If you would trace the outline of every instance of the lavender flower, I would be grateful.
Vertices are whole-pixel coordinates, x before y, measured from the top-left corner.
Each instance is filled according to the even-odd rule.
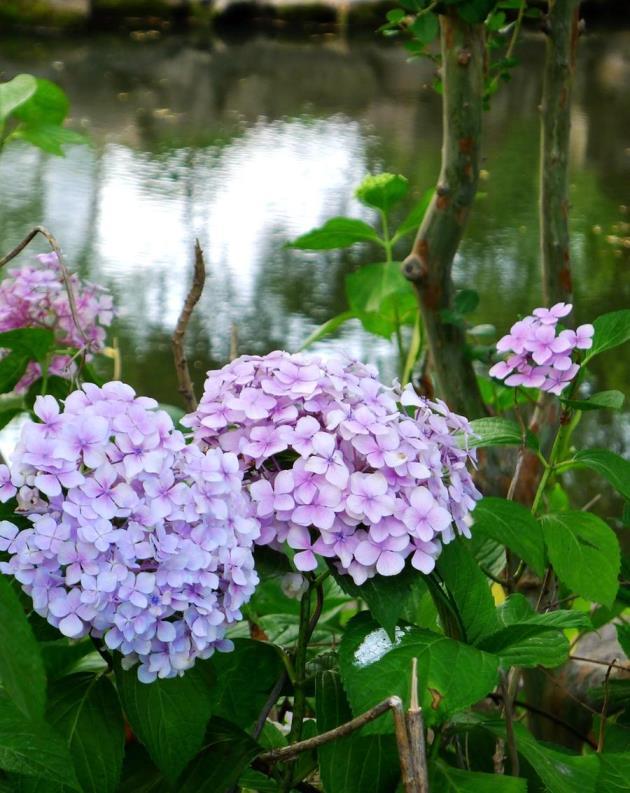
[[[456,434],[471,435],[467,420],[450,412],[444,403],[419,398],[411,388],[387,388],[380,383],[373,369],[356,362],[327,361],[307,355],[274,352],[266,356],[242,356],[219,371],[209,372],[199,409],[182,420],[192,431],[201,450],[218,446],[236,454],[262,527],[259,542],[280,550],[285,542],[295,552],[294,563],[299,572],[315,570],[318,556],[330,559],[342,573],[348,573],[358,584],[375,575],[397,575],[410,557],[412,565],[426,574],[431,571],[443,544],[453,539],[456,532],[469,536],[470,513],[479,497],[467,467],[476,457],[457,443]]]
[[[515,323],[508,334],[501,338],[496,345],[498,353],[508,353],[507,359],[497,362],[489,371],[490,376],[505,381],[505,385],[538,388],[559,396],[578,373],[580,366],[572,360],[571,356],[575,349],[590,349],[595,328],[589,324],[582,325],[575,331],[568,329],[559,329],[559,321],[573,310],[570,304],[558,303],[550,308],[536,308],[531,315]]]
[[[0,466],[0,501],[17,495],[19,507],[33,526],[21,531],[9,521],[0,522],[0,550],[9,553],[9,560],[0,564],[1,572],[15,576],[33,600],[35,610],[68,637],[79,638],[88,634],[103,638],[109,649],[121,651],[126,669],[138,663],[138,677],[143,682],[182,674],[199,658],[207,658],[216,650],[231,649],[224,637],[229,625],[242,617],[240,611],[258,584],[251,547],[261,530],[243,486],[236,455],[216,448],[202,451],[196,446],[188,446],[165,412],[158,410],[154,400],[138,397],[124,383],[112,382],[99,388],[89,383],[69,396],[62,411],[51,396],[37,398],[34,411],[43,423],[27,422],[14,457],[11,477],[6,466]],[[284,506],[280,483],[271,507]]]
[[[45,327],[54,331],[56,343],[59,347],[78,349],[85,347],[86,342],[76,326],[70,308],[68,296],[56,253],[38,255],[39,264],[10,269],[0,282],[0,332],[27,327]],[[108,291],[102,287],[81,280],[73,274],[70,281],[74,294],[78,319],[89,346],[86,352],[87,360],[105,347],[106,331],[114,318],[113,301]],[[70,355],[60,353],[53,356],[49,364],[49,374],[69,379],[76,373],[76,366]],[[31,384],[41,376],[41,366],[32,361],[15,388],[16,393],[25,393]]]

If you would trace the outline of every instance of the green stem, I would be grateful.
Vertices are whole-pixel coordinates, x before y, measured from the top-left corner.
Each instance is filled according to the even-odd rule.
[[[379,210],[382,225],[383,235],[383,245],[385,250],[386,262],[386,267],[393,266],[393,242],[390,236],[389,225],[386,212],[382,210]],[[401,378],[405,370],[407,356],[405,352],[401,326],[397,306],[395,306],[395,331],[399,358],[400,372]]]
[[[421,315],[419,310],[417,311],[412,337],[404,367],[401,383],[403,387],[411,380],[411,376],[422,347],[422,338]]]

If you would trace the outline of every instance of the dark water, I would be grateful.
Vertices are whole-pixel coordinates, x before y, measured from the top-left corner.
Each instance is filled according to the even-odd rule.
[[[140,390],[174,403],[176,396],[169,341],[190,277],[193,240],[199,236],[209,268],[209,284],[191,327],[190,349],[198,381],[209,366],[223,363],[229,355],[231,328],[236,325],[240,351],[263,352],[276,348],[296,349],[317,325],[344,309],[343,275],[374,252],[315,254],[286,250],[285,242],[339,213],[370,218],[353,197],[353,189],[368,171],[389,170],[406,174],[417,197],[433,184],[439,167],[440,99],[432,90],[433,66],[425,61],[408,62],[403,49],[369,42],[346,43],[324,39],[290,43],[259,39],[230,44],[172,37],[156,41],[108,38],[42,41],[0,40],[0,70],[6,78],[24,70],[59,81],[70,96],[74,122],[92,135],[94,147],[74,147],[63,160],[15,145],[0,155],[0,250],[9,249],[33,224],[44,223],[58,237],[74,269],[112,288],[121,313],[116,330],[123,356],[123,376]],[[630,31],[588,35],[580,43],[571,150],[572,238],[577,320],[630,305]],[[455,266],[458,285],[476,289],[482,298],[475,320],[493,323],[500,331],[539,303],[537,211],[538,110],[543,42],[532,36],[520,45],[522,64],[486,116],[484,177],[473,217]],[[393,349],[351,325],[321,346],[353,352],[392,373]],[[630,447],[630,424],[626,417],[590,414],[583,423],[589,441],[623,452]],[[596,369],[594,387],[627,390],[627,352],[602,358]]]

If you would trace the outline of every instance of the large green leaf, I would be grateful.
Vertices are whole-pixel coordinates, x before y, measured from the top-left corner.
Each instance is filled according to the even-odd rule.
[[[12,703],[4,699],[0,699],[0,769],[29,777],[33,777],[46,781],[46,787],[42,786],[42,791],[51,789],[53,785],[62,784],[74,790],[82,790],[77,780],[72,760],[64,740],[56,733],[51,726],[40,720],[33,720],[25,718]]]
[[[247,639],[234,639],[234,652],[215,654],[210,662],[217,680],[211,691],[211,707],[213,715],[220,716],[246,729],[256,720],[272,689],[283,672],[284,668],[278,649],[268,643]]]
[[[409,189],[408,180],[403,176],[390,173],[383,173],[375,175],[367,175],[356,191],[357,198],[365,205],[382,211],[386,213],[406,196]]]
[[[599,765],[595,789],[595,793],[627,793],[630,779],[630,752],[624,752],[622,753],[602,753],[598,755]]]
[[[464,436],[463,434],[459,436],[460,445],[469,447],[469,448],[505,445],[523,445],[523,432],[521,428],[516,422],[500,417],[487,417],[474,420],[470,422],[474,433],[477,437]],[[539,445],[535,435],[529,431],[526,431],[524,440],[527,447],[536,450]]]
[[[472,529],[473,533],[489,537],[506,546],[526,562],[536,574],[543,575],[546,558],[544,536],[540,525],[526,508],[519,504],[502,498],[486,497],[478,502],[473,513],[474,523]]]
[[[21,352],[14,351],[10,353],[0,361],[0,393],[5,393],[12,390],[22,377],[25,372],[29,362],[29,356]]]
[[[20,104],[13,114],[28,126],[38,126],[44,124],[61,125],[68,113],[69,103],[65,94],[59,86],[47,79],[36,78],[36,89],[26,102]]]
[[[383,629],[364,612],[352,619],[348,625],[340,647],[340,664],[343,682],[354,714],[358,715],[389,696],[398,694],[408,705],[411,663],[413,657],[418,659],[419,685],[425,720],[429,725],[439,722],[480,700],[495,686],[497,680],[498,658],[442,635],[410,626],[397,627],[395,640],[391,641]],[[391,721],[382,719],[365,728],[366,733],[382,733],[392,730]]]
[[[40,363],[44,361],[55,343],[54,333],[50,330],[45,328],[31,328],[29,327],[16,329],[0,333],[0,348],[7,348],[26,355],[31,359]]]
[[[159,679],[149,685],[139,682],[136,668],[127,671],[117,668],[117,684],[123,707],[133,731],[146,748],[155,764],[169,780],[174,781],[202,746],[206,727],[212,712],[212,688],[213,676],[208,664],[198,662],[194,668],[187,671],[184,676],[171,679]]]
[[[440,760],[433,764],[431,768],[430,787],[432,793],[527,793],[527,785],[526,780],[509,776],[466,771],[452,767]]]
[[[0,83],[0,126],[2,126],[6,120],[18,107],[26,102],[34,95],[37,88],[37,81],[31,74],[19,74],[11,80],[4,83]]]
[[[630,461],[626,460],[613,452],[603,449],[587,449],[577,453],[570,464],[586,467],[595,471],[607,479],[610,484],[625,498],[630,500]]]
[[[353,313],[358,316],[364,326],[368,331],[389,339],[398,325],[414,323],[417,311],[417,305],[412,286],[400,271],[400,264],[395,262],[364,265],[346,277],[345,287],[347,299]]]
[[[202,750],[186,769],[177,788],[177,793],[228,793],[237,782],[242,773],[261,750],[257,743],[247,734],[234,725],[219,718],[213,718],[209,723]]]
[[[88,144],[88,138],[80,133],[54,124],[42,124],[33,125],[20,125],[13,134],[14,138],[26,141],[48,153],[60,156],[64,155],[63,146],[67,145]]]
[[[20,711],[25,715],[35,720],[41,718],[44,714],[46,698],[46,676],[39,646],[34,636],[19,599],[5,576],[0,576],[0,679],[6,692]]]
[[[325,793],[388,793],[396,789],[400,774],[396,743],[393,735],[380,735],[366,736],[357,733],[322,746],[318,751],[321,778]],[[350,720],[352,715],[338,672],[326,671],[318,676],[316,683],[316,703],[317,725],[320,733],[334,728]]]
[[[625,395],[621,392],[617,390],[610,390],[601,392],[594,394],[587,399],[579,400],[562,399],[563,404],[576,410],[580,410],[585,411],[607,409],[620,410],[623,406],[625,399]]]
[[[604,521],[590,513],[582,511],[568,511],[542,516],[541,521],[550,561],[559,579],[573,591],[582,596],[610,607],[614,601],[618,588],[618,574],[620,567],[620,551],[617,537]]]
[[[593,347],[585,354],[584,363],[586,363],[597,354],[622,344],[630,340],[630,308],[608,313],[601,316],[596,319],[593,324],[595,331],[593,339]]]
[[[426,584],[423,576],[410,565],[406,565],[405,569],[399,574],[395,576],[375,576],[359,586],[353,582],[350,576],[339,573],[331,566],[333,576],[343,590],[350,596],[362,599],[368,607],[373,617],[385,630],[390,638],[394,638],[396,624],[411,600],[419,592],[426,591]]]
[[[306,233],[289,244],[290,247],[308,250],[327,250],[348,247],[358,242],[381,242],[375,230],[362,220],[340,217],[329,219],[322,227]]]
[[[115,793],[118,787],[122,766],[124,750],[124,721],[116,692],[110,681],[105,676],[82,673],[63,678],[51,685],[47,713],[49,721],[65,738],[74,762],[76,773],[84,793]]]
[[[483,638],[478,644],[479,648],[499,656],[506,667],[512,665],[527,667],[541,665],[551,668],[561,665],[567,660],[569,652],[569,643],[563,632],[564,628],[576,628],[587,629],[591,627],[590,619],[583,612],[562,610],[538,614],[523,595],[513,594],[496,610],[497,622],[501,626],[498,630]]]
[[[456,606],[465,635],[461,638],[468,643],[475,644],[481,637],[499,629],[495,607],[488,580],[479,567],[471,553],[463,541],[457,540],[444,547],[437,564],[437,571]]]

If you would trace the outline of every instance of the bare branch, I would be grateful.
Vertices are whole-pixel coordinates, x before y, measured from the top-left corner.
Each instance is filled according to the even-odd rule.
[[[374,720],[389,710],[395,711],[399,709],[402,714],[402,704],[399,697],[393,696],[379,703],[361,715],[342,725],[313,737],[288,746],[274,749],[259,756],[260,761],[273,763],[281,761],[292,760],[302,752],[312,750],[357,731],[366,724]]]
[[[176,325],[172,338],[172,348],[179,387],[178,389],[183,398],[187,409],[191,412],[196,409],[197,404],[184,347],[185,334],[193,311],[202,294],[206,276],[206,271],[203,253],[197,238],[195,242],[195,254],[193,280]]]
[[[602,706],[601,717],[599,728],[598,742],[597,747],[597,753],[601,753],[604,749],[605,737],[605,733],[609,696],[609,681],[610,675],[616,660],[615,658],[608,666],[604,680],[604,697]]]
[[[22,252],[39,233],[45,238],[57,257],[68,299],[71,315],[74,323],[85,345],[85,350],[89,349],[90,343],[89,339],[86,334],[79,321],[75,297],[70,275],[64,262],[64,258],[59,244],[54,236],[44,226],[37,226],[31,230],[23,240],[8,253],[0,259],[0,269]]]

